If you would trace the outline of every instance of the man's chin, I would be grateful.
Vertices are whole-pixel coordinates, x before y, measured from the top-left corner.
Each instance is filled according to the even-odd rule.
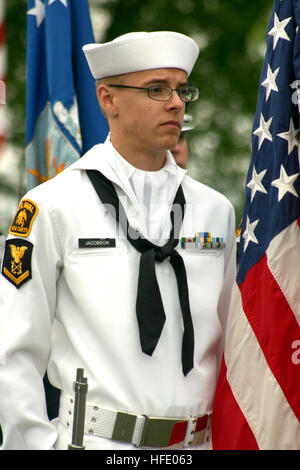
[[[178,141],[178,136],[170,136],[169,138],[165,140],[165,144],[164,148],[167,150],[171,150],[177,145]]]

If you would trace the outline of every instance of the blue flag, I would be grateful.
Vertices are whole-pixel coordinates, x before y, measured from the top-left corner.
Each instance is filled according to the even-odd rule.
[[[83,44],[95,42],[89,13],[88,0],[29,0],[27,14],[27,76],[26,105],[26,151],[27,185],[29,189],[53,177],[77,159],[94,145],[105,140],[108,132],[108,125],[100,110],[96,95],[94,80],[89,70],[82,48]]]

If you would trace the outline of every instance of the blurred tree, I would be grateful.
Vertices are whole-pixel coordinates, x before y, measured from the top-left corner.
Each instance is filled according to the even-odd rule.
[[[25,137],[25,105],[26,83],[26,20],[27,0],[10,0],[6,2],[6,36],[8,48],[7,94],[7,103],[12,112],[10,114],[10,134],[9,139],[15,146],[24,147]]]
[[[0,193],[13,196],[17,199],[23,195],[25,189],[23,184],[25,168],[25,163],[24,159],[25,153],[25,103],[26,63],[26,14],[27,4],[26,0],[10,0],[5,2],[5,19],[7,51],[7,72],[6,101],[8,125],[8,133],[7,140],[8,144],[12,145],[18,156],[18,164],[17,166],[19,174],[13,179],[14,183],[8,179],[4,181],[0,179]],[[7,227],[0,227],[0,233],[6,231]]]
[[[121,34],[133,31],[173,30],[192,36],[200,46],[200,57],[190,79],[200,90],[200,100],[188,110],[194,114],[197,128],[189,134],[190,151],[189,173],[193,176],[227,195],[235,207],[238,221],[241,216],[244,198],[245,177],[250,160],[252,124],[254,116],[258,91],[260,69],[262,64],[267,25],[274,0],[266,0],[258,3],[244,0],[133,0],[89,0],[93,15],[105,13],[110,19],[109,25],[101,36],[102,41],[110,40]],[[24,175],[25,109],[26,50],[26,20],[27,0],[8,0],[6,10],[6,30],[8,50],[7,104],[11,111],[10,142],[22,149],[21,170]]]

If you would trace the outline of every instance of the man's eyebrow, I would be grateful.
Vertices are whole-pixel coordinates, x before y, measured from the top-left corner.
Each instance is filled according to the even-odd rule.
[[[144,86],[150,85],[161,84],[166,84],[164,85],[169,86],[168,81],[168,79],[163,79],[159,78],[159,79],[154,78],[149,80],[144,83]],[[179,87],[184,86],[188,86],[188,82],[183,82],[178,85]]]

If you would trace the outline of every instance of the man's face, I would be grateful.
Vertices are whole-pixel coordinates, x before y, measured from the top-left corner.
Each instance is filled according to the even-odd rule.
[[[156,153],[174,147],[178,140],[180,134],[185,108],[185,104],[175,91],[169,101],[155,101],[148,96],[147,91],[142,90],[114,88],[118,110],[118,118],[115,122],[116,125],[111,129],[112,138],[118,137],[118,143],[125,139],[129,147],[133,150],[139,152]],[[179,69],[156,69],[154,70],[144,71],[128,74],[123,77],[122,84],[126,85],[142,87],[148,87],[158,85],[164,85],[175,89],[187,84],[187,77],[185,72]]]
[[[171,151],[176,162],[178,166],[179,166],[184,169],[186,169],[187,164],[188,148],[186,137],[186,133],[184,132],[183,131],[180,135],[179,139],[175,147],[171,149]]]

